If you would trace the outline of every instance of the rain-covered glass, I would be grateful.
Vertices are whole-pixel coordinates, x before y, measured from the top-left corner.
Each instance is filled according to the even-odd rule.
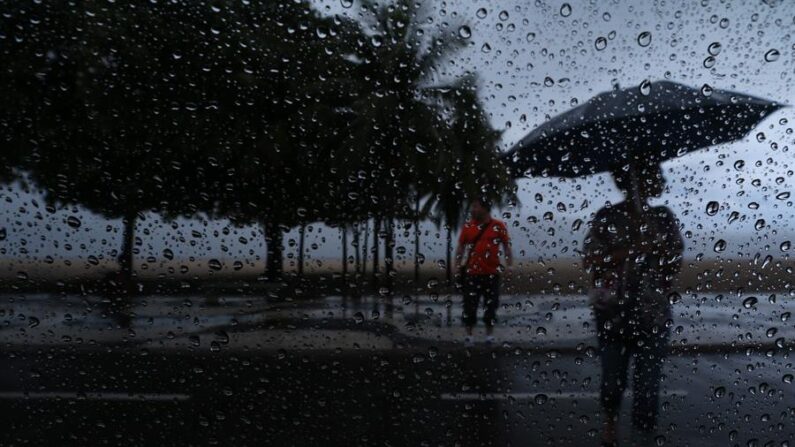
[[[528,1],[506,0],[151,0],[147,2],[7,0],[0,2],[0,394],[3,410],[0,445],[635,446],[795,446],[793,241],[795,236],[792,109],[795,87],[795,3],[788,0]]]

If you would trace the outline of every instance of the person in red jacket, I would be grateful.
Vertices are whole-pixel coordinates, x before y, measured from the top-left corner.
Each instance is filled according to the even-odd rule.
[[[505,269],[500,263],[500,249],[502,247],[506,266],[510,267],[513,261],[509,235],[505,223],[490,216],[491,204],[487,199],[479,198],[471,202],[470,207],[471,218],[466,222],[460,234],[455,258],[458,265],[464,270],[463,287],[464,304],[463,319],[467,334],[467,343],[472,343],[472,332],[477,320],[477,310],[482,297],[485,310],[483,319],[486,329],[488,342],[493,342],[493,332],[499,300],[500,273]]]

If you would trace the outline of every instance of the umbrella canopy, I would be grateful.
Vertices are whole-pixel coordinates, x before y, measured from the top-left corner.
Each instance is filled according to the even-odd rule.
[[[661,162],[700,148],[741,139],[761,121],[783,105],[744,94],[707,88],[697,89],[669,81],[646,82],[637,87],[601,93],[585,103],[546,122],[528,134],[503,156],[515,175],[576,177],[610,170],[639,158]]]

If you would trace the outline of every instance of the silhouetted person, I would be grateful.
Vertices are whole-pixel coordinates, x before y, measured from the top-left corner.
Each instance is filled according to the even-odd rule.
[[[487,342],[493,342],[493,328],[496,321],[496,311],[499,305],[500,270],[499,249],[503,248],[506,266],[510,267],[513,261],[508,232],[504,223],[490,215],[491,204],[488,200],[480,198],[471,202],[470,207],[471,218],[466,222],[460,234],[455,257],[457,263],[463,270],[463,297],[464,301],[463,320],[467,334],[466,344],[472,344],[473,329],[477,320],[477,310],[482,297],[485,310],[483,318],[487,334]]]
[[[617,438],[617,421],[623,394],[627,385],[630,358],[634,360],[632,421],[634,429],[644,436],[651,436],[656,428],[661,373],[667,345],[671,315],[669,300],[673,280],[680,270],[683,244],[675,216],[666,206],[651,207],[647,200],[661,195],[666,184],[659,165],[654,164],[636,164],[614,172],[613,176],[617,186],[625,193],[625,201],[607,206],[597,212],[584,243],[586,270],[593,275],[590,296],[596,319],[602,366],[601,403],[605,416],[602,438],[604,445],[615,445]]]

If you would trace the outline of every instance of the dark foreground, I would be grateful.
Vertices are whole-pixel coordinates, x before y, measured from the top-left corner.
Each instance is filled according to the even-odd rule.
[[[514,343],[466,348],[462,344],[405,338],[397,342],[380,343],[391,335],[371,326],[368,337],[323,348],[315,341],[302,348],[299,343],[276,348],[274,330],[293,331],[294,336],[349,337],[359,326],[327,330],[333,319],[322,320],[325,310],[303,309],[304,318],[284,326],[260,322],[246,327],[238,323],[186,337],[187,343],[164,344],[155,339],[134,341],[144,330],[130,332],[127,343],[105,344],[68,337],[49,343],[4,343],[0,358],[0,398],[3,410],[0,445],[226,445],[331,446],[335,445],[448,446],[512,445],[517,446],[597,445],[601,416],[598,405],[599,363],[588,343],[569,349],[529,347]],[[629,432],[626,416],[622,425],[626,445],[692,446],[795,446],[795,392],[790,347],[759,349],[718,349],[672,353],[665,368],[660,429],[657,438],[640,441]],[[141,326],[157,323],[147,317],[141,317]],[[7,324],[1,331],[22,331]]]

